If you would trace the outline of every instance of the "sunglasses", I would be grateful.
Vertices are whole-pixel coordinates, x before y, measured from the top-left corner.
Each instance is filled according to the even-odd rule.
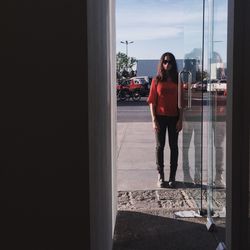
[[[171,60],[163,60],[163,64],[168,64],[166,63],[170,64],[171,62]]]

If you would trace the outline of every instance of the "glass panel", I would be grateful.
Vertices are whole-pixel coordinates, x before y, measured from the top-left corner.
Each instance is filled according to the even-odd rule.
[[[186,186],[191,188],[186,191],[191,192],[198,208],[201,212],[203,206],[201,197],[202,183],[202,137],[203,103],[203,97],[204,91],[202,81],[202,77],[203,61],[202,57],[203,53],[203,0],[197,0],[191,1],[185,0],[183,5],[184,7],[184,11],[183,15],[187,21],[184,25],[184,40],[183,71],[180,77],[182,83],[184,100],[183,124],[182,139],[182,159],[183,181]]]
[[[227,60],[226,56],[227,52],[227,0],[222,0],[218,1],[214,0],[208,0],[206,10],[205,34],[206,36],[205,46],[207,53],[207,99],[209,104],[204,114],[204,131],[207,135],[207,140],[205,145],[204,143],[204,153],[204,162],[206,162],[207,174],[207,199],[208,217],[219,217],[225,218],[226,214],[226,194],[225,190],[226,186],[225,180],[226,168],[226,160],[225,156],[226,144],[226,107],[227,85],[226,64]],[[223,239],[219,239],[224,241],[225,235]]]

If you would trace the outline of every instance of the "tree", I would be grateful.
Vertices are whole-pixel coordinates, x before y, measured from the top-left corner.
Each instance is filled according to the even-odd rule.
[[[203,71],[203,74],[199,68],[197,72],[196,70],[196,81],[202,81],[202,79],[207,79],[208,75],[207,71]]]
[[[129,72],[133,71],[133,67],[137,61],[136,58],[132,57],[129,57],[125,54],[121,52],[118,52],[116,56],[117,74],[121,76],[124,75],[124,72],[130,73]],[[127,73],[126,75],[128,75]]]

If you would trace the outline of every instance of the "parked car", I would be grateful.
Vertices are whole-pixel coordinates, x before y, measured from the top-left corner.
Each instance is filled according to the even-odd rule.
[[[148,83],[151,83],[152,79],[152,77],[146,76],[137,76],[130,78],[133,79],[137,79],[142,80]]]
[[[226,92],[227,88],[227,80],[225,79],[217,80],[219,79],[212,79],[207,85],[207,91],[210,91],[214,93],[223,94]]]
[[[131,98],[135,101],[139,101],[143,95],[144,97],[145,95],[145,87],[142,83],[141,80],[135,79],[125,79],[118,83],[117,86],[117,100],[123,100],[121,101],[127,100]]]
[[[185,82],[186,83],[182,83],[184,84],[182,85],[184,90],[188,90],[189,83]],[[191,83],[191,89],[195,88],[195,86],[196,88],[195,83]]]
[[[221,94],[221,95],[225,93],[227,89],[227,80],[225,79],[221,79],[223,80],[218,81],[215,87],[216,92],[219,94]]]
[[[207,81],[202,81],[204,82],[198,81],[200,82],[197,82],[192,85],[192,89],[194,89],[196,91],[203,91],[203,92],[207,91]]]
[[[131,79],[136,81],[138,84],[142,84],[144,87],[144,96],[148,96],[149,93],[152,80],[152,77],[146,76],[135,76],[137,77],[132,77]]]

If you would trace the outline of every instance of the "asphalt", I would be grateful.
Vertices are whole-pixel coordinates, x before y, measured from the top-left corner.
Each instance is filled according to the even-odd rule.
[[[169,189],[167,181],[164,188],[158,188],[156,184],[157,180],[157,173],[155,165],[155,140],[151,122],[132,122],[126,123],[117,123],[117,178],[118,200],[118,211],[115,229],[113,250],[130,250],[187,249],[203,249],[205,250],[216,249],[219,243],[225,241],[225,188],[217,186],[207,190],[209,177],[208,176],[207,166],[209,154],[204,154],[210,150],[205,145],[209,145],[209,141],[203,141],[203,151],[201,149],[200,144],[195,141],[195,127],[198,123],[188,124],[191,128],[188,143],[186,134],[181,132],[179,136],[179,163],[176,178],[177,184],[175,189]],[[225,148],[224,123],[218,123],[220,130],[219,142],[220,150],[216,149],[220,155],[216,157],[225,163]],[[202,172],[203,186],[195,182],[195,163],[198,164],[194,159],[199,157],[201,153],[204,162]],[[209,232],[206,226],[207,222],[208,197],[212,205],[212,219],[216,226],[212,232]],[[169,150],[166,143],[165,158],[166,165],[165,170],[166,180],[168,179],[169,173]],[[203,123],[203,131],[205,134],[209,132],[209,124]],[[225,170],[221,177],[225,179]],[[215,176],[216,167],[212,173]],[[187,178],[187,169],[190,174]]]

